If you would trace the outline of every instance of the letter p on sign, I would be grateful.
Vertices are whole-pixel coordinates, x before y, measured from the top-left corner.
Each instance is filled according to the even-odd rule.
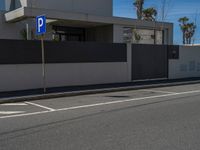
[[[36,19],[36,34],[39,35],[46,33],[46,17],[44,16],[37,16]]]

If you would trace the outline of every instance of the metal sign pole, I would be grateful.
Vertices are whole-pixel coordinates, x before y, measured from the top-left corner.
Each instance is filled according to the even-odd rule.
[[[46,32],[46,19],[45,15],[41,16],[37,16],[36,19],[36,33],[37,35],[41,35],[41,41],[42,57],[42,72],[43,88],[45,94],[47,90],[46,89],[46,76],[45,61],[45,57],[44,42],[44,35]]]
[[[41,41],[42,55],[42,69],[43,83],[43,90],[45,94],[46,92],[46,75],[45,62],[45,57],[44,44],[44,36],[42,33],[41,37]]]

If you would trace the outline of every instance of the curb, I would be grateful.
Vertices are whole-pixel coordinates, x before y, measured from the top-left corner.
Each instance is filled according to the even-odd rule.
[[[196,84],[200,83],[200,80],[196,80],[194,81],[185,81],[181,82],[163,83],[159,84],[143,85],[133,86],[119,87],[109,88],[99,89],[85,90],[81,91],[65,92],[58,93],[44,94],[34,95],[28,96],[12,97],[8,98],[4,98],[0,99],[0,104],[6,103],[10,103],[26,101],[42,100],[55,98],[66,97],[77,96],[91,94],[98,94],[102,93],[117,92],[122,91],[135,90],[144,89],[160,87],[174,86],[183,85],[192,84]]]

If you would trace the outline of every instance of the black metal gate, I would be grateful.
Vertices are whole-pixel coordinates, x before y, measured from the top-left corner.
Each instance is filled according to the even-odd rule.
[[[166,45],[149,45],[133,44],[132,47],[132,80],[141,80],[156,79],[167,78],[168,76],[168,49]]]

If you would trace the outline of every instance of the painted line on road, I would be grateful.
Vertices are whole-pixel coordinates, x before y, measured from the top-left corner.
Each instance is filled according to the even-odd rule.
[[[55,111],[55,109],[45,106],[38,104],[30,102],[26,102],[24,103],[28,104],[42,108],[46,109],[50,111]]]
[[[88,108],[92,107],[103,106],[107,105],[123,103],[128,102],[143,100],[148,99],[152,99],[165,97],[176,96],[180,95],[191,94],[200,93],[200,90],[195,90],[197,91],[192,91],[177,93],[168,94],[153,96],[137,98],[125,100],[114,101],[110,102],[99,103],[87,105],[77,106],[65,108],[59,109],[54,109],[46,111],[36,112],[24,114],[12,115],[8,116],[4,116],[0,117],[0,119],[11,118],[27,116],[29,116],[43,114],[54,112],[58,112],[62,111],[73,110],[84,108]],[[31,103],[29,102],[28,102],[26,103]]]
[[[23,103],[8,103],[4,104],[1,104],[1,106],[27,106],[29,104]]]
[[[0,111],[0,115],[7,115],[14,114],[25,113],[25,111]]]
[[[200,93],[200,90],[196,90],[198,91],[191,91],[178,93],[174,93],[162,95],[153,96],[145,97],[130,99],[125,100],[121,100],[109,102],[100,103],[87,105],[78,106],[66,108],[58,109],[55,111],[61,111],[72,110],[76,109],[85,108],[99,106],[114,104],[116,104],[128,102],[143,100],[148,99],[152,99],[166,97],[179,95],[190,94],[196,93]]]
[[[155,90],[140,90],[143,91],[150,92],[159,93],[172,94],[177,94],[177,92],[171,92],[167,91]]]

